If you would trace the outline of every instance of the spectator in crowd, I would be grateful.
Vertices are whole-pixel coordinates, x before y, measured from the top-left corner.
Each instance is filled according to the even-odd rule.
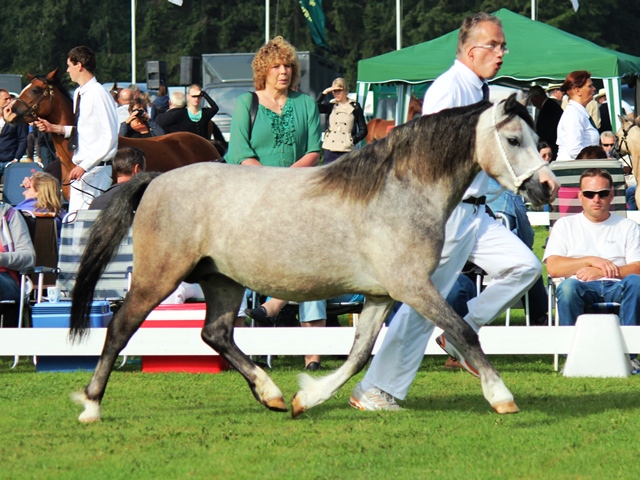
[[[587,104],[592,101],[595,91],[589,71],[574,71],[569,74],[562,85],[562,90],[568,94],[569,101],[558,125],[557,136],[558,153],[557,159],[561,161],[575,160],[577,155],[585,146],[598,145],[599,141],[599,133],[591,120],[586,108]]]
[[[552,160],[554,160],[557,150],[553,151],[553,148],[556,148],[557,132],[557,127],[563,112],[561,106],[555,101],[547,96],[543,88],[537,85],[529,89],[529,101],[538,111],[535,124],[536,132],[541,140],[552,146]]]
[[[131,102],[129,106],[129,117],[120,125],[119,136],[131,138],[147,138],[162,135],[164,135],[164,131],[154,121],[150,119],[145,107],[144,101],[139,98]]]
[[[152,103],[151,107],[151,111],[150,118],[153,120],[156,116],[166,112],[169,108],[169,99],[167,87],[165,85],[161,85],[158,90],[158,94]]]
[[[549,84],[546,91],[550,98],[556,101],[561,106],[563,102],[564,93],[561,89],[562,84]]]
[[[440,264],[430,279],[444,296],[448,295],[467,260],[479,266],[493,278],[491,284],[476,298],[468,302],[469,313],[463,318],[476,332],[517,301],[541,274],[541,264],[528,247],[486,213],[484,206],[489,178],[484,172],[480,172],[465,193],[462,202],[452,212],[445,229],[446,235]],[[459,32],[456,59],[453,66],[434,81],[426,93],[423,105],[423,114],[435,113],[443,109],[473,104],[489,97],[488,81],[497,74],[508,51],[501,21],[498,17],[483,12],[465,18]],[[349,404],[360,410],[399,410],[396,399],[405,397],[422,361],[427,343],[435,326],[404,303],[394,316],[381,348],[375,356],[365,377],[353,390]],[[445,333],[436,339],[437,343],[467,371],[477,376],[477,370],[465,357],[462,350]]]
[[[362,109],[358,102],[349,100],[347,81],[343,78],[338,78],[333,81],[332,86],[324,90],[317,99],[317,103],[320,114],[328,114],[327,125],[323,141],[323,165],[329,164],[354,148],[367,134],[367,126]],[[325,102],[326,96],[331,92],[334,98],[327,103]]]
[[[596,302],[620,302],[620,320],[622,325],[636,325],[640,307],[640,230],[635,221],[610,213],[609,208],[614,197],[612,177],[606,170],[593,168],[584,171],[581,176],[579,198],[583,208],[583,213],[560,218],[552,229],[543,258],[550,276],[561,281],[556,290],[560,325],[575,325],[578,316],[584,313],[586,308]],[[640,364],[636,360],[634,368],[640,368]]]
[[[138,173],[145,171],[146,165],[146,159],[143,151],[134,147],[123,147],[117,150],[113,163],[113,173],[116,178],[116,183],[110,186],[108,190],[95,198],[88,209],[92,210],[100,210],[106,208],[110,202],[122,186],[125,183]]]
[[[594,99],[597,102],[600,116],[601,118],[601,123],[599,129],[601,133],[612,130],[612,126],[610,118],[609,107],[606,94],[606,89],[602,88],[598,92]]]
[[[170,110],[156,117],[155,122],[167,133],[186,131],[199,135],[208,140],[213,138],[218,145],[220,145],[219,150],[226,151],[228,144],[219,129],[212,120],[219,108],[215,101],[198,85],[194,84],[189,87],[187,98],[186,108],[180,108],[172,106]],[[201,103],[203,98],[207,101],[210,107],[202,107]]]
[[[118,94],[118,106],[116,110],[118,117],[118,123],[119,125],[127,119],[129,115],[129,108],[130,104],[133,99],[133,95],[131,90],[127,88],[122,88]]]
[[[0,297],[4,300],[10,300],[19,301],[20,291],[19,270],[31,268],[35,265],[35,252],[26,223],[21,214],[9,204],[0,203],[0,215],[3,220],[0,224],[1,233],[0,238]]]
[[[616,136],[612,131],[608,130],[609,131],[603,131],[600,135],[600,144],[606,153],[607,159],[612,157],[611,153],[616,141]]]
[[[93,73],[96,68],[96,60],[94,52],[86,46],[72,48],[67,57],[68,72],[72,81],[79,84],[74,96],[74,110],[77,117],[77,126],[66,126],[52,124],[45,119],[39,118],[36,124],[40,130],[57,134],[69,138],[69,145],[74,151],[72,160],[75,166],[68,175],[71,182],[69,205],[69,212],[88,208],[95,196],[104,191],[111,185],[111,164],[117,149],[117,139],[118,125],[116,108],[109,93],[97,81]]]
[[[127,87],[131,92],[132,96],[131,99],[135,99],[139,98],[142,92],[141,91],[140,87],[136,84],[131,84]]]
[[[13,101],[7,89],[0,88],[0,108],[3,113],[0,117],[0,175],[2,175],[7,164],[13,162],[18,162],[26,152],[27,148],[28,124],[10,124],[4,120],[4,110],[9,108]]]
[[[34,153],[35,155],[35,161],[40,164],[43,168],[47,166],[56,159],[55,145],[54,145],[50,134],[40,131],[36,126],[34,122],[29,123],[29,133],[27,139],[27,149],[26,153],[28,160],[34,162]]]
[[[58,237],[60,234],[62,223],[62,219],[65,213],[62,207],[62,200],[60,183],[55,177],[45,172],[34,172],[31,177],[26,177],[23,181],[21,185],[24,189],[23,195],[26,199],[16,205],[15,209],[29,211],[35,214],[42,213],[50,213],[55,215],[57,227]]]
[[[231,126],[231,142],[225,158],[228,163],[260,167],[264,166],[300,168],[318,165],[321,146],[321,133],[318,109],[314,99],[291,89],[299,83],[301,71],[298,58],[293,46],[279,36],[262,47],[256,55],[252,63],[255,93],[248,92],[240,95],[236,101]],[[326,312],[323,316],[321,301],[300,303],[300,322],[303,327],[324,327],[326,323]],[[321,368],[319,355],[306,355],[305,368],[316,371]],[[284,300],[272,299],[262,306],[271,318]]]
[[[184,108],[186,104],[186,99],[184,93],[177,91],[170,93],[169,102],[169,109]]]
[[[539,142],[537,147],[540,154],[543,160],[547,162],[551,162],[553,159],[553,155],[551,146],[547,143],[543,141]]]
[[[607,159],[607,155],[605,150],[599,145],[592,145],[583,148],[577,155],[576,160],[602,159],[605,160]]]

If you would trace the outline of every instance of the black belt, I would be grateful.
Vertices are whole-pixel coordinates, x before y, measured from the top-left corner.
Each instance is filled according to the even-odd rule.
[[[486,202],[486,196],[482,196],[480,197],[470,197],[462,200],[462,203],[465,203],[470,204],[476,206],[480,205],[484,205]]]
[[[98,166],[111,166],[113,162],[111,161],[113,160],[107,160],[109,161],[104,161],[98,164]]]

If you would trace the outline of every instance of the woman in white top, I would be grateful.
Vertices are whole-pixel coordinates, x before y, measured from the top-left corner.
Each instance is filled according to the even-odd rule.
[[[599,133],[592,121],[586,109],[586,105],[593,99],[596,89],[593,85],[590,72],[586,71],[574,71],[567,76],[560,89],[569,96],[569,101],[559,122],[557,129],[558,161],[575,160],[579,152],[585,147],[599,144]]]

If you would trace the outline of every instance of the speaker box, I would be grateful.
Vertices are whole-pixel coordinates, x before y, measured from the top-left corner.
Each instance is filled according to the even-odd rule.
[[[165,61],[146,61],[146,75],[147,89],[157,90],[161,85],[167,85],[167,69]]]
[[[201,59],[198,57],[186,56],[182,56],[180,63],[180,86],[189,86],[193,84],[201,84]]]

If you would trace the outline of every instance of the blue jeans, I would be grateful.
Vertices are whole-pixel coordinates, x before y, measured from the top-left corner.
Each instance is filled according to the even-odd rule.
[[[0,272],[0,300],[11,300],[18,301],[20,297],[20,286],[16,281],[9,273],[5,272]]]
[[[446,298],[447,302],[460,317],[464,317],[469,312],[468,305],[469,300],[477,296],[477,289],[475,283],[468,277],[466,275],[460,274],[454,285]]]
[[[630,187],[625,190],[626,201],[628,209],[629,210],[638,210],[638,209],[635,198],[636,187],[635,185]]]
[[[558,287],[556,291],[560,325],[569,326],[575,325],[578,316],[585,312],[585,307],[597,302],[615,302],[620,303],[620,319],[621,325],[636,325],[636,313],[640,311],[640,275],[630,275],[618,281],[604,280],[585,282],[572,278],[564,280]]]

